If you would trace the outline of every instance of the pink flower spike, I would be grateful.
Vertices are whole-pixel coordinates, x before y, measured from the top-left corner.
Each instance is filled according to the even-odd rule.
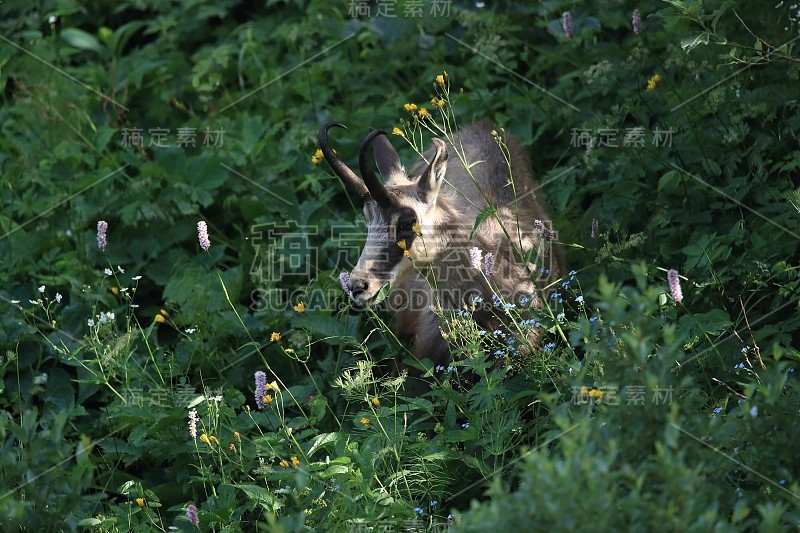
[[[208,230],[207,225],[205,221],[199,221],[197,224],[198,235],[199,241],[201,247],[204,251],[208,251],[211,245],[208,234]]]
[[[679,278],[678,271],[674,269],[670,269],[667,274],[667,277],[670,289],[672,295],[674,300],[679,303],[683,300],[683,296],[680,284]]]
[[[567,38],[572,39],[573,35],[573,29],[572,24],[571,15],[569,11],[565,11],[562,15],[562,26],[567,37]]]
[[[107,235],[108,223],[103,220],[97,222],[97,237],[98,247],[101,251],[105,251],[107,244]]]

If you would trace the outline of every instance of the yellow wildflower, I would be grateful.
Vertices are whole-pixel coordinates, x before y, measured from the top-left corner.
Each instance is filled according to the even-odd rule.
[[[407,102],[404,106],[405,110],[409,112],[414,112],[418,109],[417,108],[416,104],[408,103]]]
[[[118,295],[119,293],[119,288],[117,287],[112,287],[111,290],[114,295]]]
[[[299,467],[300,463],[296,456],[292,456],[291,459],[291,461],[294,467],[297,468]]]
[[[289,468],[289,463],[285,460],[281,460],[283,461],[280,461],[279,465],[284,468]]]
[[[440,85],[444,85],[445,82],[444,75],[440,75],[436,76],[436,82],[440,84]]]
[[[209,438],[211,442],[219,444],[218,443],[218,441],[216,437],[214,436],[210,436]]]
[[[371,401],[373,405],[377,408],[378,407],[380,407],[380,402],[378,398],[377,397],[373,397]]]
[[[301,300],[301,302],[294,306],[293,308],[296,312],[300,313],[304,313],[306,309],[306,308],[303,302]]]
[[[411,257],[410,252],[408,250],[404,250],[403,252],[403,256],[409,258]]]
[[[652,90],[656,89],[659,84],[662,80],[661,76],[658,74],[656,74],[648,80],[647,86],[647,90]]]
[[[317,149],[311,159],[313,164],[316,165],[323,159],[324,155],[321,149]]]
[[[359,421],[367,427],[369,427],[371,424],[370,418],[364,417]]]
[[[273,398],[271,395],[267,394],[268,395],[264,395],[262,399],[263,403],[267,405],[271,404],[273,402]]]
[[[140,497],[135,500],[137,504],[141,507],[144,507],[145,503],[145,501],[144,499]]]
[[[442,108],[445,106],[445,100],[440,98],[441,99],[433,99],[432,103],[434,103],[437,107]]]
[[[421,227],[418,223],[417,225],[412,226],[412,230],[418,235],[421,235]]]
[[[397,244],[402,250],[406,250],[407,248],[407,246],[405,240],[399,240]]]
[[[278,393],[280,390],[276,380],[272,382],[267,384],[266,387],[267,390],[272,390]]]
[[[601,391],[597,389],[592,389],[588,394],[590,397],[595,398],[598,400],[602,399],[603,395],[605,394]]]
[[[404,138],[404,132],[398,128],[396,126],[394,129],[393,127],[392,134],[394,135],[403,136]]]
[[[580,390],[580,394],[582,395],[586,395],[588,394],[588,390],[586,386],[582,386]]]
[[[240,433],[238,432],[234,432],[234,437],[237,442],[241,442],[240,435]]]
[[[279,342],[281,338],[281,337],[280,333],[274,332],[273,332],[270,337],[270,341],[273,342]]]
[[[160,312],[164,317],[168,317],[169,315],[167,311],[163,309],[161,309]]]
[[[200,440],[203,442],[209,445],[211,444],[211,442],[207,434],[203,433],[202,435],[201,433]]]
[[[154,319],[156,322],[161,323],[165,323],[166,321],[166,320],[163,315],[157,314]]]
[[[429,114],[426,108],[420,108],[418,112],[420,118],[425,118]]]

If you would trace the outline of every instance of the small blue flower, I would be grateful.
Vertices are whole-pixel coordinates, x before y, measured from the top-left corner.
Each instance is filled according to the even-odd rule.
[[[482,336],[486,335],[488,333],[484,330],[479,330],[479,335]]]
[[[482,297],[480,296],[475,296],[473,299],[473,303],[480,303],[484,301]]]
[[[505,353],[504,350],[496,350],[494,353],[494,355],[503,355]]]
[[[493,294],[492,297],[492,301],[495,307],[500,307],[502,306],[502,302],[500,298],[497,294]]]
[[[785,483],[785,479],[783,480],[779,480],[779,484],[784,485]]]
[[[436,371],[440,371],[444,370],[444,367],[442,365],[438,365],[437,367],[436,365]]]
[[[530,298],[526,297],[524,297],[520,299],[520,304],[526,304],[530,302]]]
[[[424,510],[422,508],[418,507],[417,507],[413,509],[418,515],[422,515],[424,514]]]
[[[577,273],[577,271],[573,270],[568,273],[568,274],[570,277],[574,277]]]
[[[584,302],[584,298],[581,294],[581,296],[578,296],[575,300],[575,302],[579,303],[583,303]]]
[[[470,425],[469,423],[463,423],[462,426],[462,428],[467,429],[469,429]]]
[[[598,317],[596,316],[592,316],[589,320],[591,321],[589,322],[594,322],[598,320]]]
[[[430,506],[435,506],[439,503],[438,502],[437,500],[433,500],[431,501],[430,502]]]
[[[565,313],[561,312],[563,313],[559,313],[556,317],[557,320],[563,320],[565,317]]]
[[[447,520],[450,521],[455,517],[451,514],[450,513],[447,517]]]
[[[716,408],[715,407],[713,411],[716,413],[720,413],[722,410],[721,406]]]
[[[555,299],[559,297],[561,295],[557,292],[553,292],[551,295],[551,299]]]
[[[507,344],[512,345],[516,343],[516,339],[512,337],[511,337],[507,340]]]
[[[451,365],[447,367],[447,371],[453,371],[454,369],[455,368]]]
[[[543,347],[545,352],[549,352],[555,347],[555,343],[551,342],[552,343],[548,343]]]
[[[749,413],[751,416],[752,417],[757,417],[758,415],[758,410],[757,406],[753,406],[749,411]]]

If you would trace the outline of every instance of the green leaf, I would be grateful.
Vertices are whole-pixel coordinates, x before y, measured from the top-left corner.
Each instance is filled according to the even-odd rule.
[[[709,43],[709,38],[710,34],[707,32],[703,32],[694,37],[686,38],[681,40],[681,47],[684,51],[688,53],[697,46],[701,44],[706,45]]]
[[[476,219],[475,224],[470,236],[471,240],[481,225],[490,217],[496,214],[496,210],[492,207],[488,207],[478,215]]]
[[[78,49],[83,50],[94,51],[100,53],[104,53],[105,49],[98,39],[92,35],[82,30],[75,28],[66,28],[61,33],[61,38],[71,46]]]
[[[307,454],[310,458],[312,455],[326,444],[334,442],[338,439],[339,435],[338,433],[328,433],[317,436],[312,445],[309,449]]]
[[[234,484],[232,486],[240,490],[246,494],[250,500],[268,510],[276,510],[280,508],[281,504],[275,500],[274,495],[272,492],[264,487],[250,484]]]

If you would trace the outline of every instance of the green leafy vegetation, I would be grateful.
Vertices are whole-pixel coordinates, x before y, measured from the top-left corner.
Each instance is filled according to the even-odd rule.
[[[724,1],[449,2],[239,1],[173,3],[129,0],[116,3],[60,1],[0,4],[0,525],[2,531],[363,531],[416,526],[422,530],[595,530],[780,531],[800,528],[799,264],[800,194],[799,13],[795,4]],[[317,151],[317,131],[325,121],[343,122],[334,139],[339,156],[355,168],[360,141],[371,126],[386,130],[408,166],[430,142],[434,123],[464,126],[485,117],[520,140],[529,154],[570,272],[542,287],[542,308],[502,302],[512,329],[539,328],[541,345],[525,353],[510,330],[481,331],[468,310],[440,314],[454,359],[448,366],[411,358],[411,348],[394,335],[388,306],[352,311],[337,277],[355,265],[366,233],[359,200],[347,192]],[[497,215],[490,206],[474,222],[476,230]],[[210,246],[198,239],[198,221],[206,222]],[[98,221],[108,222],[103,247],[98,244]]]

